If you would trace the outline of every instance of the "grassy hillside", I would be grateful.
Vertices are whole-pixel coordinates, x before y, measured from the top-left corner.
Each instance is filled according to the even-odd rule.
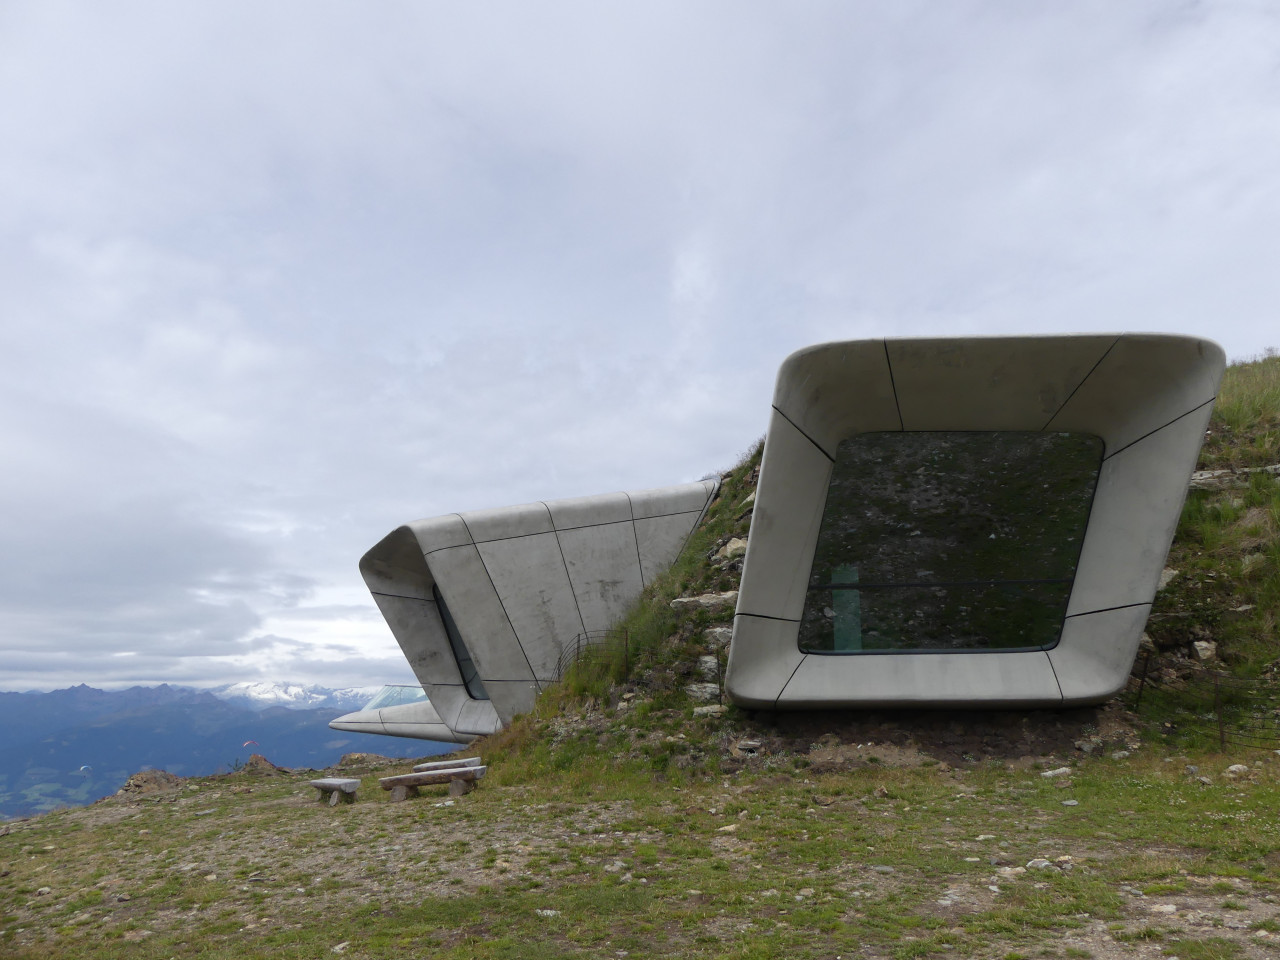
[[[836,712],[768,716],[712,707],[732,605],[679,613],[673,598],[735,589],[741,558],[715,556],[748,528],[758,448],[729,473],[707,519],[676,566],[651,588],[628,620],[629,650],[607,649],[543,697],[536,712],[476,748],[491,767],[476,793],[451,802],[440,793],[393,805],[374,778],[406,767],[367,761],[358,804],[331,809],[314,801],[302,775],[237,773],[14,824],[0,840],[0,955],[20,958],[193,956],[530,958],[563,957],[1098,957],[1263,958],[1280,954],[1280,758],[1270,748],[1217,751],[1188,702],[1191,643],[1210,637],[1222,655],[1207,664],[1245,677],[1266,678],[1276,657],[1279,489],[1269,473],[1245,473],[1189,497],[1170,565],[1179,571],[1162,593],[1149,632],[1175,677],[1133,713],[1119,702],[1088,710],[1021,712]],[[1202,467],[1222,470],[1274,464],[1280,430],[1280,358],[1231,368]]]

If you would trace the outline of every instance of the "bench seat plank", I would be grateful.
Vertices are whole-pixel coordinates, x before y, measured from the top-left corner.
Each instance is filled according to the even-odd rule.
[[[388,777],[378,780],[383,790],[391,790],[397,786],[413,787],[438,784],[446,784],[454,780],[474,781],[482,778],[487,771],[487,766],[471,766],[448,769],[419,772]]]
[[[413,767],[413,772],[422,772],[459,767],[473,767],[482,765],[481,757],[476,757],[420,763]]]

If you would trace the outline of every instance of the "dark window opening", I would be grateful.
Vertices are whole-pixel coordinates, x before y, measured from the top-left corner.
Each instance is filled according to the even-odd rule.
[[[813,653],[916,652],[1049,649],[1059,640],[1103,453],[1102,439],[1088,434],[1019,432],[896,432],[861,434],[839,445],[817,543],[799,635],[800,649]]]
[[[458,630],[455,622],[437,586],[432,584],[433,597],[439,611],[456,662],[468,695],[474,700],[488,700],[489,697],[479,676],[478,671]]]

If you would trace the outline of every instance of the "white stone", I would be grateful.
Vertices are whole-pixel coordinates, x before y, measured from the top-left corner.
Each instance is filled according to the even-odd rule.
[[[718,699],[720,694],[720,689],[717,683],[692,683],[685,686],[685,689],[690,699],[701,701],[709,701]]]
[[[1042,772],[1040,775],[1045,778],[1055,778],[1064,776],[1068,776],[1074,771],[1069,767],[1062,767]]]
[[[740,538],[731,538],[716,554],[717,557],[724,559],[733,559],[746,553],[747,549],[747,541]]]
[[[1216,658],[1217,652],[1216,643],[1212,641],[1202,641],[1194,641],[1192,645],[1194,654],[1198,660],[1207,661]]]
[[[1158,591],[1166,588],[1172,580],[1178,576],[1180,571],[1168,567],[1164,567],[1161,572],[1158,580],[1157,587]]]
[[[711,593],[688,597],[682,597],[672,600],[670,606],[677,611],[681,611],[697,609],[709,610],[735,605],[738,597],[738,591],[727,591],[719,593]]]
[[[727,709],[724,705],[718,704],[696,707],[693,711],[694,716],[721,716]]]

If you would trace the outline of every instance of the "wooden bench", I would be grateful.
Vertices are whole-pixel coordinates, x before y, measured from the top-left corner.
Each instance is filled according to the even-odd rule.
[[[416,767],[413,773],[382,778],[378,781],[382,789],[390,791],[392,802],[399,801],[418,795],[418,787],[441,784],[449,784],[449,796],[461,796],[471,791],[476,781],[482,778],[487,771],[487,767],[479,764],[478,758],[469,758],[463,762],[447,761],[418,765],[432,769],[420,770]]]
[[[310,785],[318,789],[320,802],[327,799],[330,806],[336,806],[341,802],[353,803],[360,783],[360,779],[336,778],[325,778],[311,781]]]
[[[455,768],[480,766],[482,762],[480,757],[471,757],[466,758],[419,763],[412,768],[415,773]]]

